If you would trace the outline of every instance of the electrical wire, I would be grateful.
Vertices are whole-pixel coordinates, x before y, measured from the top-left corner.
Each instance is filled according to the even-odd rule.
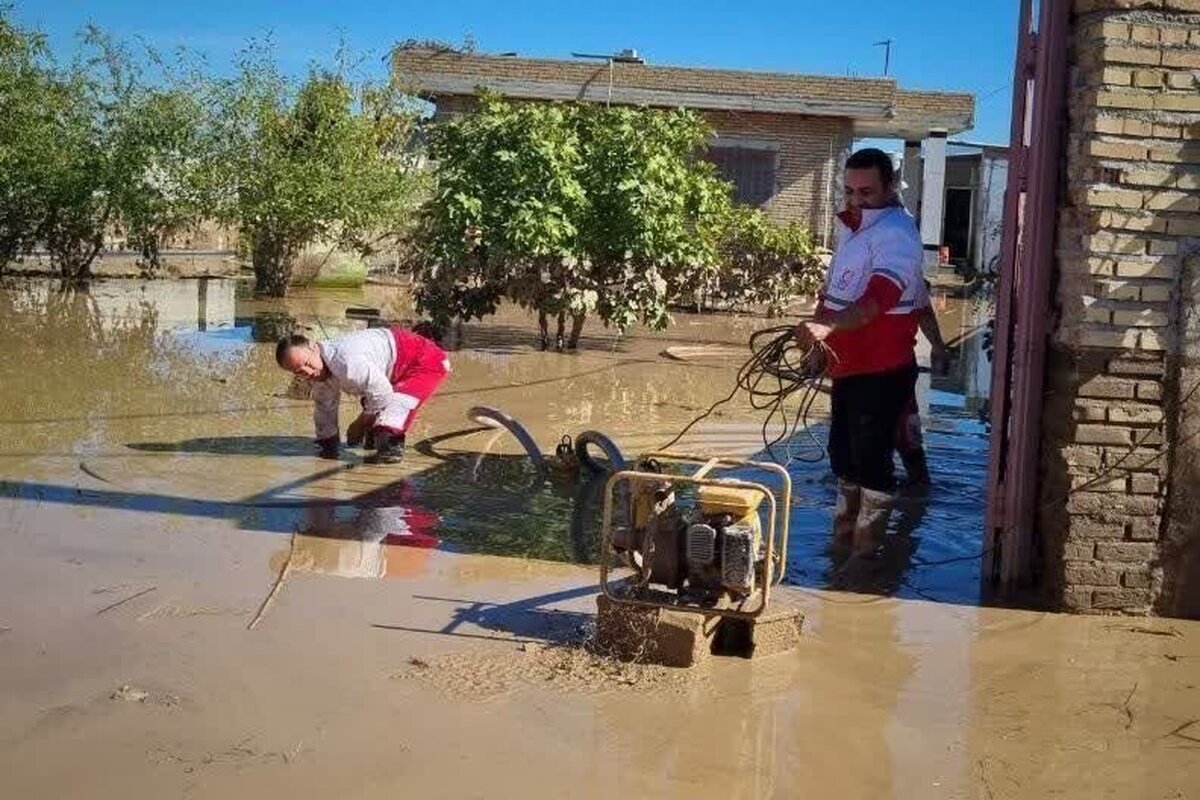
[[[826,446],[816,438],[808,423],[808,416],[817,396],[828,362],[837,356],[821,341],[808,348],[803,347],[794,339],[792,326],[777,326],[758,331],[751,335],[749,345],[752,355],[738,370],[733,389],[687,425],[661,449],[666,450],[678,442],[694,427],[709,417],[721,406],[731,401],[741,392],[748,394],[752,409],[767,412],[762,425],[762,437],[765,449],[773,460],[786,466],[797,460],[814,463],[826,458]],[[802,426],[812,443],[797,455],[795,448],[796,435]],[[775,453],[775,447],[786,441],[786,458],[781,460]],[[780,432],[773,437],[768,432],[775,420],[781,424]],[[794,395],[800,398],[794,411],[788,409],[788,402]]]

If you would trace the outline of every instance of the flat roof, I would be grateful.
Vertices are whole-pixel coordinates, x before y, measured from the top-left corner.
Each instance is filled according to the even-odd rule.
[[[972,128],[975,102],[973,94],[901,90],[891,78],[861,78],[655,65],[615,60],[610,64],[602,60],[563,60],[491,55],[425,47],[412,47],[393,50],[392,67],[397,76],[425,98],[472,95],[481,87],[512,97],[541,100],[611,102],[620,104],[847,118],[852,122],[854,136],[922,139],[935,131],[953,135]]]

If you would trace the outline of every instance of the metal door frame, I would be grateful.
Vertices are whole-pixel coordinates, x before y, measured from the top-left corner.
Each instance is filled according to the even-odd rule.
[[[985,597],[1008,594],[1037,582],[1040,568],[1036,530],[1037,484],[1045,360],[1048,346],[1051,276],[1053,271],[1065,110],[1070,3],[1066,0],[1041,0],[1035,29],[1032,0],[1021,0],[1018,47],[1013,86],[1014,96],[999,279],[996,296],[987,515],[982,579]]]

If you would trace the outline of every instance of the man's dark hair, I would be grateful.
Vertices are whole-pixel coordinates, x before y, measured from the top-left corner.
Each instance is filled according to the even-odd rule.
[[[854,152],[846,162],[845,167],[849,169],[876,169],[885,186],[892,186],[895,181],[895,169],[890,155],[876,148],[866,148]]]
[[[284,358],[288,351],[294,347],[298,347],[307,346],[310,342],[305,336],[297,334],[293,334],[278,341],[275,352],[277,364],[281,366]]]

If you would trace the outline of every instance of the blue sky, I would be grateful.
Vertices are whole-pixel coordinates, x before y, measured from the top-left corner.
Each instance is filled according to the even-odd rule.
[[[206,52],[214,66],[224,66],[247,38],[273,32],[284,67],[300,72],[313,60],[328,61],[343,34],[352,48],[381,57],[394,42],[412,38],[460,42],[469,34],[483,52],[515,51],[534,57],[567,57],[571,51],[601,53],[632,47],[651,63],[873,77],[883,72],[884,52],[872,43],[893,38],[891,73],[903,88],[975,92],[977,99],[976,129],[961,138],[1000,143],[1007,142],[1018,0],[928,0],[908,3],[867,0],[839,3],[817,0],[715,2],[663,0],[572,2],[541,0],[426,0],[295,0],[291,2],[131,0],[17,0],[15,14],[21,22],[44,29],[56,51],[70,51],[75,31],[90,21],[123,38],[141,37],[163,50],[181,44]]]

